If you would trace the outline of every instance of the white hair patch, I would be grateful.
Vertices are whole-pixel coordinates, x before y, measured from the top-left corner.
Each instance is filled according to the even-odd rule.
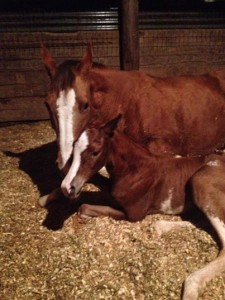
[[[208,217],[211,223],[216,230],[219,237],[221,241],[223,248],[225,247],[225,224],[222,220],[217,217],[208,215]]]
[[[81,156],[82,152],[86,149],[89,143],[88,136],[85,130],[81,135],[77,141],[74,146],[73,155],[73,159],[72,164],[66,176],[62,182],[61,186],[62,190],[66,195],[67,196],[69,195],[71,187],[71,183],[74,177],[76,176],[80,166],[81,160]]]
[[[212,160],[210,161],[209,161],[205,164],[209,166],[217,167],[221,166],[221,162],[218,160]]]
[[[74,138],[73,131],[73,109],[75,105],[76,101],[76,95],[74,89],[70,89],[67,91],[64,90],[60,91],[59,97],[56,102],[58,116],[59,124],[59,145],[61,153],[62,161],[61,165],[58,167],[61,169],[63,168],[70,157],[72,153],[73,147]]]
[[[183,209],[183,205],[172,208],[172,202],[174,194],[174,188],[170,188],[168,192],[168,196],[161,205],[161,212],[167,214],[176,214],[180,213]]]
[[[168,194],[168,196],[165,200],[161,205],[161,211],[164,213],[168,214],[172,214],[172,207],[171,203],[173,195],[173,189],[171,189],[173,188],[169,189]]]

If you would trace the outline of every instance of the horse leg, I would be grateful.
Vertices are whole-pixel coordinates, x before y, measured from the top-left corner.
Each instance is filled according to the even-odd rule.
[[[39,198],[38,202],[41,207],[44,207],[51,202],[58,199],[63,195],[61,189],[62,188],[57,188],[55,189],[50,193]]]
[[[183,300],[196,300],[208,281],[225,271],[225,184],[224,186],[225,178],[225,168],[223,164],[219,166],[205,166],[194,175],[191,180],[193,191],[194,200],[196,204],[205,214],[218,235],[221,245],[221,249],[216,259],[200,269],[189,275],[184,284]]]
[[[82,204],[79,208],[78,211],[78,216],[82,219],[87,219],[90,217],[106,216],[111,217],[116,220],[122,220],[126,219],[125,214],[121,211],[113,208],[109,206],[97,205]]]

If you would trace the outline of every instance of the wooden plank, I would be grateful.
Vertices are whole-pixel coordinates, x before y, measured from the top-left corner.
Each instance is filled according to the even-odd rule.
[[[150,75],[160,77],[167,77],[181,75],[198,75],[207,73],[211,71],[212,69],[211,67],[204,64],[194,64],[192,65],[183,63],[178,63],[176,64],[170,65],[170,68],[167,68],[162,65],[153,65],[155,66],[143,65],[141,66],[141,70],[142,70],[149,73]]]
[[[121,47],[122,45],[121,52],[122,56],[121,59],[121,63],[122,69],[129,70],[135,69],[138,70],[139,68],[139,38],[138,23],[139,11],[138,4],[138,0],[122,0],[122,15],[121,40]]]
[[[0,99],[4,99],[18,97],[44,96],[46,95],[49,80],[46,71],[38,72],[34,72],[30,71],[28,72],[16,72],[14,75],[10,72],[0,72]],[[7,77],[4,81],[4,74]]]
[[[0,99],[0,122],[17,121],[40,120],[49,119],[49,115],[46,107],[44,103],[45,99],[45,97],[24,97],[22,98],[21,98]]]
[[[5,85],[11,85],[15,84],[16,85],[21,84],[25,84],[29,83],[32,84],[39,83],[37,84],[42,84],[45,86],[47,72],[44,70],[44,65],[41,71],[32,71],[31,69],[22,72],[17,70],[15,71],[11,71],[5,70],[5,72],[0,72],[0,86]]]
[[[35,85],[27,83],[28,84],[14,85],[8,85],[0,86],[0,99],[5,99],[13,97],[18,97],[43,96],[46,94],[44,90],[43,89],[42,85],[36,84]]]
[[[51,34],[49,33],[0,33],[1,55],[4,55],[5,58],[10,58],[12,54],[16,51],[20,56],[20,58],[39,58],[40,52],[36,52],[35,49],[40,49],[40,44],[43,43],[51,50],[52,50],[54,55],[61,49],[65,51],[70,51],[72,56],[80,58],[83,54],[83,52],[89,42],[92,42],[94,47],[94,52],[99,51],[103,48],[108,49],[107,46],[110,46],[110,51],[114,49],[115,45],[119,46],[119,36],[118,31],[100,31],[92,32],[86,31],[88,32],[77,32],[72,34],[64,33]]]
[[[41,60],[41,56],[40,55],[39,59],[20,59],[16,58],[12,59],[5,60],[7,59],[1,59],[0,62],[0,72],[15,71],[19,71],[17,70],[23,71],[27,71],[31,70],[36,71],[42,71],[45,69]]]
[[[29,59],[31,63],[33,59],[34,60],[41,62],[40,47],[36,49],[24,49],[22,52],[21,49],[14,49],[8,50],[6,54],[5,52],[7,51],[0,49],[0,57],[4,57],[5,62],[6,61],[21,60],[27,60],[27,61],[29,65]],[[77,49],[71,48],[63,49],[65,48],[55,48],[51,47],[53,48],[49,48],[49,50],[53,56],[55,58],[60,61],[61,61],[66,58],[67,59],[72,59],[80,61],[80,60],[83,56],[83,55],[85,48],[84,46],[80,52],[78,53]],[[114,56],[119,58],[119,48],[114,45],[109,51],[107,47],[102,47],[98,49],[94,49],[94,57],[96,61],[103,57],[110,57]],[[2,64],[4,63],[3,61]]]

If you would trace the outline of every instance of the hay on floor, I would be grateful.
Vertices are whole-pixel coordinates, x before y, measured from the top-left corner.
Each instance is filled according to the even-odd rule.
[[[146,217],[142,222],[132,223],[124,221],[115,221],[109,218],[94,218],[83,224],[78,222],[76,214],[76,206],[64,199],[55,202],[46,209],[40,208],[37,204],[38,198],[58,185],[61,180],[54,162],[56,155],[55,136],[48,121],[25,124],[16,124],[0,128],[0,180],[1,184],[0,193],[0,232],[1,236],[0,245],[0,299],[4,300],[19,299],[74,299],[136,299],[173,300],[180,299],[181,295],[182,283],[189,274],[214,259],[218,253],[218,246],[210,234],[200,228],[181,228],[170,232],[160,237],[155,232],[153,225],[156,220],[181,220],[177,217],[155,215]],[[225,273],[208,284],[201,299],[225,300]],[[86,196],[90,199],[95,198],[99,191],[92,185],[86,185]]]

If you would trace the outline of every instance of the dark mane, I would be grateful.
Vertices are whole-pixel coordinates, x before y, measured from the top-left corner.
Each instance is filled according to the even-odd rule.
[[[74,76],[73,68],[75,68],[78,64],[79,66],[79,61],[71,60],[67,60],[65,61],[59,65],[54,79],[52,83],[52,87],[57,93],[58,94],[61,90],[65,90],[72,87],[74,80]]]

